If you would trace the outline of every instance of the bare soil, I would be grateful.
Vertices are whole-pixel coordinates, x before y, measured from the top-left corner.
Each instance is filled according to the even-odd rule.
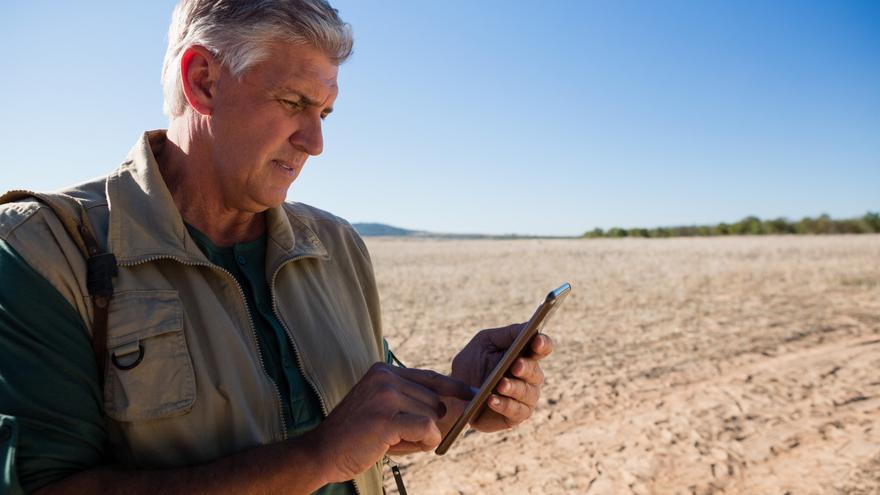
[[[467,432],[444,457],[421,453],[399,459],[410,494],[631,493],[880,494],[880,235],[710,238],[653,240],[632,239],[483,241],[368,238],[381,296],[386,337],[405,364],[448,372],[450,360],[477,330],[525,320],[545,293],[565,280],[574,286],[573,294],[545,330],[554,338],[558,350],[544,363],[547,381],[535,416],[515,430],[490,434]],[[388,471],[385,482],[389,493],[397,493]]]

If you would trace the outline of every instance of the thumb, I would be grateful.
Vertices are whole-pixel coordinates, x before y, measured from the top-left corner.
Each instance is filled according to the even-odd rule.
[[[500,350],[504,350],[510,347],[510,346],[525,328],[527,323],[518,323],[499,328],[485,330],[482,332],[489,343],[493,346]]]

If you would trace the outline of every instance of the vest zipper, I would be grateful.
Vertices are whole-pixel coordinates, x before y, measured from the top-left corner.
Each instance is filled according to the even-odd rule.
[[[150,257],[133,262],[126,262],[118,263],[118,266],[130,267],[162,259],[169,259],[188,266],[198,266],[207,267],[224,273],[235,283],[244,304],[251,328],[251,336],[257,350],[259,362],[264,374],[272,384],[276,394],[279,416],[281,418],[283,439],[287,439],[287,427],[281,402],[281,395],[277,385],[266,373],[262,353],[257,338],[252,316],[246,302],[244,291],[232,273],[222,267],[209,263],[188,261],[172,256],[163,255]],[[286,260],[277,267],[272,275],[269,287],[272,303],[273,314],[281,324],[293,348],[299,371],[310,386],[319,400],[323,417],[327,417],[329,413],[324,399],[313,382],[304,370],[297,346],[291,332],[277,310],[277,299],[275,289],[275,280],[282,267],[294,261],[308,256],[298,256]],[[356,495],[361,493],[357,480],[351,479]]]
[[[312,380],[305,372],[299,352],[298,348],[292,333],[280,315],[277,309],[277,300],[275,288],[275,279],[282,268],[289,263],[305,257],[305,255],[288,259],[282,262],[273,272],[269,286],[273,313],[284,329],[293,348],[299,370],[305,380],[311,387],[319,401],[322,411],[323,417],[327,417],[329,413],[325,400]],[[361,492],[356,479],[351,480],[355,492],[359,495]]]
[[[193,266],[208,267],[225,274],[233,281],[239,292],[245,308],[250,326],[252,340],[257,351],[260,367],[263,373],[272,384],[276,396],[279,416],[281,420],[283,439],[287,439],[287,425],[284,416],[283,408],[280,391],[277,384],[268,374],[265,370],[263,355],[256,335],[256,331],[252,315],[248,306],[244,291],[239,283],[232,273],[224,268],[210,263],[188,261],[172,256],[163,255],[150,257],[133,262],[117,263],[118,266],[123,266],[130,267],[163,259],[169,259],[188,266]]]
[[[326,417],[329,413],[324,399],[319,392],[316,386],[305,372],[300,356],[299,351],[292,333],[280,315],[277,309],[277,300],[275,288],[275,279],[282,268],[289,263],[297,260],[303,258],[303,256],[288,259],[281,263],[275,270],[272,275],[269,286],[273,313],[281,324],[293,348],[299,371],[310,386],[319,400],[323,416]]]

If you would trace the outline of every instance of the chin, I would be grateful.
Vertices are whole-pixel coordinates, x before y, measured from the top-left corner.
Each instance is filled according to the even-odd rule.
[[[287,190],[285,190],[283,194],[274,194],[262,199],[261,204],[264,205],[265,209],[269,209],[276,208],[280,206],[285,202],[287,195]]]
[[[282,196],[273,194],[271,195],[249,195],[241,205],[241,210],[256,214],[265,212],[270,209],[276,208],[282,205],[286,199],[286,195]]]

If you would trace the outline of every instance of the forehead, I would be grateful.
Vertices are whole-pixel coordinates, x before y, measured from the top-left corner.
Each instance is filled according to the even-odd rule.
[[[254,65],[246,74],[244,79],[251,79],[274,91],[283,91],[306,92],[305,96],[322,101],[328,97],[333,96],[338,92],[337,78],[338,72],[338,66],[319,50],[307,45],[279,42],[268,43],[268,56],[262,61]]]

